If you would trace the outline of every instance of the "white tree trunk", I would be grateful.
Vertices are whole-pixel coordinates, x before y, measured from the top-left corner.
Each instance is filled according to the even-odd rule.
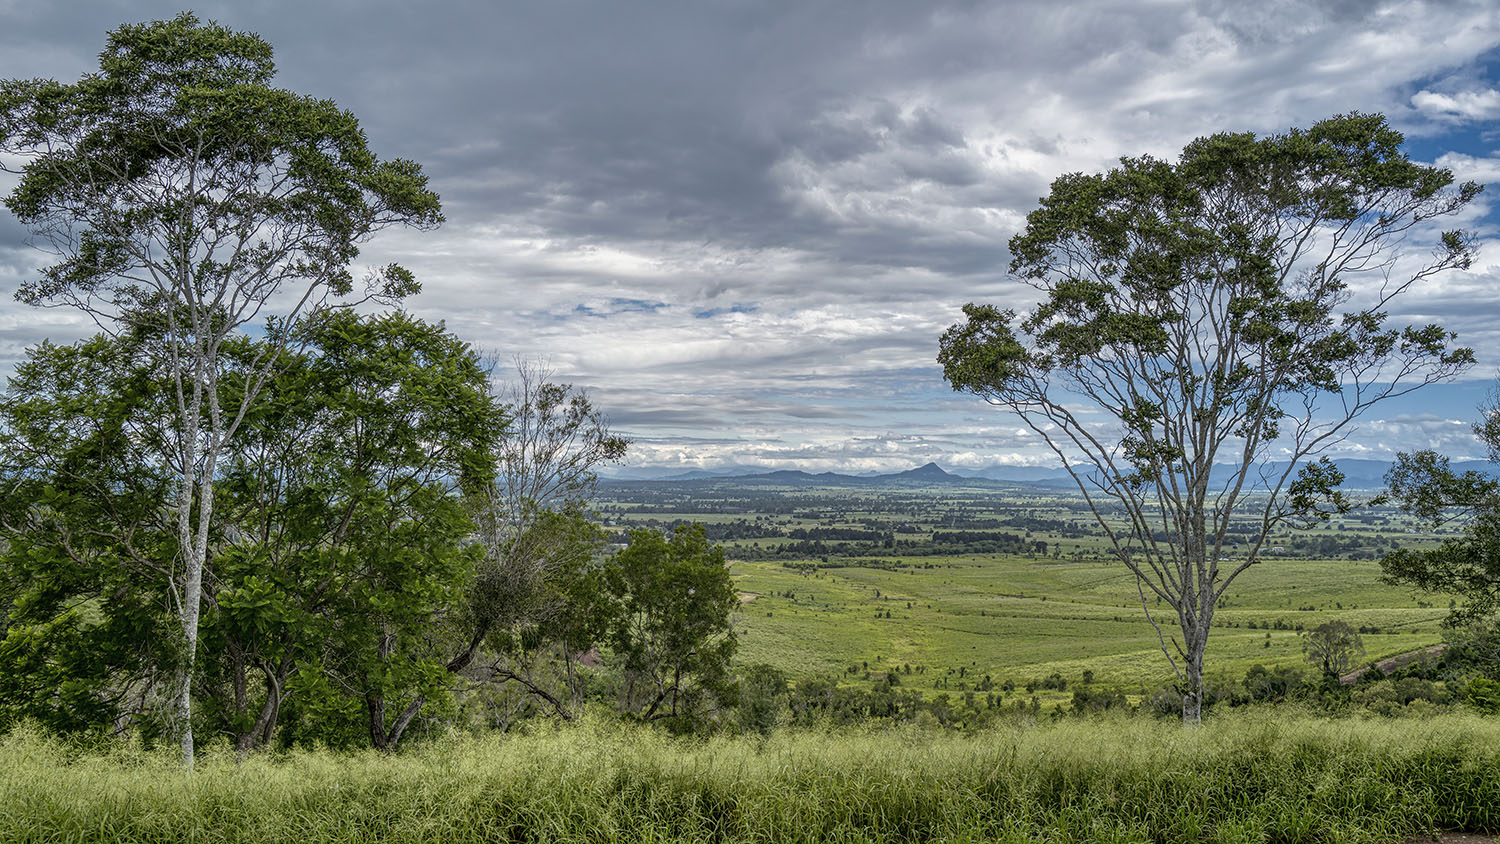
[[[1186,687],[1183,692],[1182,707],[1182,715],[1184,726],[1197,726],[1201,724],[1203,704],[1203,681],[1204,643],[1201,639],[1197,642],[1189,645],[1185,661],[1184,672]],[[1200,637],[1207,631],[1200,632]]]

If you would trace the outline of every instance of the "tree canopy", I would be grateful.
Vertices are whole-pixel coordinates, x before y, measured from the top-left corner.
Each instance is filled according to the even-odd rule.
[[[1447,457],[1430,450],[1401,455],[1387,477],[1391,495],[1400,507],[1430,525],[1458,522],[1464,529],[1459,536],[1445,540],[1433,549],[1400,548],[1380,560],[1385,577],[1389,582],[1409,584],[1425,590],[1452,594],[1462,599],[1448,620],[1449,626],[1460,627],[1468,625],[1494,628],[1500,624],[1500,479],[1476,471],[1454,472]],[[1473,430],[1487,449],[1491,462],[1500,462],[1500,393],[1483,410],[1483,417]],[[1500,658],[1499,649],[1492,658]]]
[[[1062,175],[1011,242],[1011,273],[1041,296],[1025,314],[989,305],[965,305],[965,320],[942,335],[939,359],[949,384],[1011,411],[1068,466],[1120,560],[1136,577],[1149,620],[1153,597],[1169,606],[1181,638],[1162,645],[1183,683],[1185,720],[1200,718],[1203,657],[1217,601],[1238,575],[1255,563],[1266,536],[1279,525],[1317,518],[1350,503],[1336,489],[1342,477],[1322,455],[1348,435],[1351,424],[1374,404],[1463,371],[1474,356],[1439,325],[1397,327],[1386,324],[1391,300],[1447,271],[1468,268],[1475,249],[1470,234],[1436,227],[1479,195],[1480,185],[1453,186],[1451,172],[1411,161],[1400,149],[1403,137],[1379,115],[1347,114],[1279,134],[1222,133],[1192,141],[1175,162],[1129,157],[1109,173]],[[1245,552],[1229,552],[1225,541],[1232,520],[1249,512],[1258,536]],[[1415,255],[1417,243],[1431,244],[1430,256]],[[1122,519],[1105,517],[1108,506],[1119,506]]]
[[[182,654],[176,723],[188,767],[193,759],[191,679],[198,639],[205,562],[214,525],[212,487],[218,459],[254,404],[298,318],[320,311],[330,296],[345,296],[355,287],[349,267],[367,236],[394,223],[429,229],[442,221],[438,198],[414,161],[376,159],[354,117],[333,103],[271,87],[274,70],[271,46],[254,34],[238,33],[185,12],[172,20],[122,26],[110,33],[96,72],[68,85],[49,80],[0,80],[0,152],[21,159],[20,178],[4,203],[59,259],[20,287],[16,298],[34,305],[78,307],[112,333],[151,329],[140,352],[156,360],[169,380],[173,425],[168,427],[180,564],[174,564],[170,597],[176,609]],[[221,356],[237,332],[259,321],[272,341],[245,371],[232,404],[221,391]],[[392,264],[367,279],[369,294],[395,300],[418,289],[411,272]]]
[[[248,750],[270,742],[289,697],[299,706],[367,709],[373,744],[393,744],[427,701],[444,697],[449,636],[465,603],[479,556],[464,496],[493,482],[495,444],[504,434],[505,415],[489,392],[487,372],[469,347],[442,329],[400,313],[367,318],[336,310],[300,329],[306,345],[298,353],[280,352],[277,377],[231,441],[212,490],[219,512],[205,572],[202,653],[193,673],[200,725]],[[0,438],[7,456],[0,569],[17,600],[0,652],[0,722],[27,716],[66,730],[112,728],[160,715],[162,692],[181,658],[165,615],[177,545],[168,503],[172,486],[157,416],[171,389],[126,340],[101,336],[75,345],[33,348],[0,404]],[[231,371],[262,356],[265,342],[239,338],[223,356]],[[301,724],[302,735],[314,737],[323,726]]]
[[[738,646],[728,617],[738,603],[722,550],[708,543],[701,524],[679,527],[670,537],[649,530],[633,531],[630,543],[611,562],[607,576],[609,591],[617,603],[609,640],[622,660],[625,673],[624,699],[627,710],[646,720],[668,718],[681,720],[694,718],[724,702],[733,688],[727,664]]]

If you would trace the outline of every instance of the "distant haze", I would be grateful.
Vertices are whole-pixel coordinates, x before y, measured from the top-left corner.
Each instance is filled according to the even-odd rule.
[[[933,462],[920,467],[902,472],[852,475],[831,472],[809,473],[796,470],[768,470],[743,466],[712,470],[683,471],[648,467],[616,469],[605,473],[606,480],[612,482],[677,482],[727,480],[748,483],[809,484],[880,484],[897,483],[934,485],[988,482],[1063,490],[1077,489],[1072,475],[1062,468],[1003,466],[950,472]],[[1393,462],[1359,459],[1335,460],[1337,468],[1344,474],[1343,488],[1368,490],[1385,488],[1385,475],[1393,467]],[[1451,468],[1458,473],[1473,471],[1500,478],[1500,464],[1476,460],[1451,463]],[[1264,473],[1252,471],[1247,482],[1248,489],[1263,488],[1262,477],[1274,481],[1286,467],[1275,463],[1264,466]],[[1212,477],[1221,484],[1233,478],[1233,467],[1225,465],[1216,469]],[[1087,479],[1087,467],[1075,467],[1075,472]]]

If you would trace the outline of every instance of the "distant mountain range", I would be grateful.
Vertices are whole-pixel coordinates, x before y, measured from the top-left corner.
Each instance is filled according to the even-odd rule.
[[[795,484],[822,484],[835,483],[878,484],[896,482],[929,484],[936,483],[966,483],[977,479],[949,473],[933,462],[917,468],[895,473],[875,473],[854,475],[831,472],[810,473],[799,470],[780,470],[768,471],[763,467],[732,466],[709,470],[671,471],[646,468],[624,469],[602,479],[605,483],[672,482],[707,480],[734,480],[748,483]],[[977,480],[994,480],[986,477]]]
[[[1063,468],[1049,469],[1033,467],[1013,467],[1000,466],[962,474],[973,477],[1022,482],[1040,486],[1054,487],[1058,486],[1071,487],[1075,483]],[[1385,475],[1394,465],[1393,461],[1348,458],[1333,461],[1345,477],[1343,487],[1351,489],[1372,489],[1385,487]],[[1471,460],[1452,463],[1451,468],[1457,472],[1476,471],[1492,475],[1500,475],[1500,465],[1485,461]],[[1274,462],[1264,466],[1267,477],[1275,477],[1285,470],[1287,464]],[[1222,473],[1226,481],[1232,470],[1227,466],[1216,466],[1215,475]]]
[[[976,470],[947,471],[935,463],[930,462],[918,468],[896,473],[846,474],[832,472],[810,473],[798,470],[767,470],[763,467],[730,466],[709,470],[690,470],[654,469],[647,467],[621,469],[602,479],[605,483],[672,482],[704,480],[732,480],[752,484],[855,484],[859,485],[900,484],[968,484],[993,482],[998,486],[1026,486],[1059,489],[1073,488],[1074,481],[1063,467],[1008,466],[1002,465]],[[1345,476],[1344,487],[1351,489],[1375,489],[1385,486],[1384,476],[1394,464],[1389,461],[1358,459],[1335,459],[1335,463]],[[1492,475],[1500,475],[1500,464],[1471,460],[1452,463],[1452,468],[1457,472],[1476,471]],[[1278,473],[1286,464],[1267,465],[1267,474]]]

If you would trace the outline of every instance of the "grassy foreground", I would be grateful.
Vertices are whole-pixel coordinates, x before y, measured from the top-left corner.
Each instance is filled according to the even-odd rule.
[[[1139,718],[1075,721],[965,735],[900,731],[873,733],[787,732],[765,739],[675,740],[650,730],[598,725],[511,737],[456,738],[395,756],[304,752],[236,764],[231,754],[209,755],[191,777],[175,767],[171,755],[126,747],[83,753],[23,730],[0,740],[0,842],[330,842],[1021,841],[1190,842],[1397,841],[1407,835],[1442,829],[1500,831],[1500,720],[1453,714],[1425,720],[1333,720],[1265,712],[1219,717],[1197,730]]]

